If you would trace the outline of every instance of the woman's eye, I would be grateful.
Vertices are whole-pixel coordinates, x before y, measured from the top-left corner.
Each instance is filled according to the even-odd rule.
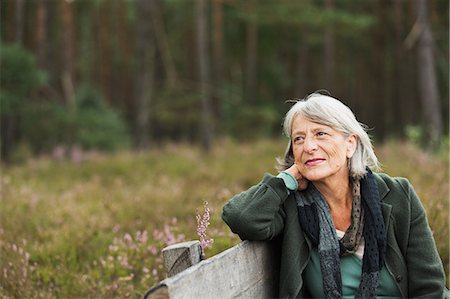
[[[327,135],[327,133],[320,131],[316,134],[319,136],[323,136]]]

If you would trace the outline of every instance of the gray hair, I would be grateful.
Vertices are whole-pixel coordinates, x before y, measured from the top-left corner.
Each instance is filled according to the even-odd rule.
[[[294,154],[293,156],[291,137],[293,120],[297,115],[301,115],[312,122],[328,126],[340,132],[347,137],[354,133],[357,138],[357,144],[355,152],[349,162],[349,176],[355,179],[361,179],[367,172],[366,168],[368,167],[374,170],[379,170],[380,168],[378,160],[374,152],[370,138],[367,132],[367,126],[358,122],[352,111],[344,104],[340,101],[330,96],[324,95],[317,93],[313,93],[305,98],[296,102],[287,113],[284,120],[283,129],[284,134],[290,139],[285,153],[284,158],[277,158],[277,169],[281,171],[285,170],[294,164]]]

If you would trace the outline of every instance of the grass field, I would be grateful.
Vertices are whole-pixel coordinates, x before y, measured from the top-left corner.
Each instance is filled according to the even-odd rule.
[[[143,153],[124,152],[112,155],[89,155],[85,161],[76,164],[66,161],[56,161],[45,158],[33,160],[22,166],[2,167],[1,182],[0,227],[0,298],[103,298],[107,297],[138,298],[157,281],[164,278],[160,250],[170,243],[197,238],[196,214],[202,214],[205,200],[210,208],[211,218],[207,233],[215,241],[206,252],[206,256],[211,256],[239,242],[220,219],[221,207],[233,195],[258,182],[265,171],[274,173],[275,157],[282,154],[286,141],[267,140],[243,144],[225,140],[217,143],[210,154],[204,154],[195,147],[182,144],[172,144]],[[449,253],[449,156],[439,157],[427,155],[411,145],[391,142],[376,147],[376,152],[383,164],[384,171],[391,175],[408,177],[424,203],[437,245],[448,275]]]

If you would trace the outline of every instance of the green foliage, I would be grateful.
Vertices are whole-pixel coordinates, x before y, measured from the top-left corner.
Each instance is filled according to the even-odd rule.
[[[423,140],[424,134],[423,130],[421,126],[408,125],[405,129],[405,134],[407,138],[408,141],[417,146],[422,146],[423,144]]]
[[[430,150],[430,148],[427,148],[427,141],[425,137],[425,133],[422,126],[414,125],[408,125],[405,129],[405,135],[408,141],[412,144],[425,150],[427,149]],[[449,135],[444,135],[440,141],[436,148],[432,149],[433,153],[440,157],[447,160],[449,159]]]
[[[178,90],[163,90],[159,95],[155,97],[151,113],[151,117],[155,130],[153,133],[155,138],[161,138],[161,136],[165,136],[165,138],[179,141],[182,140],[195,140],[199,138],[199,130],[202,120],[199,114],[201,97],[197,92]]]
[[[328,11],[321,5],[317,5],[317,3],[312,1],[300,1],[283,0],[279,1],[267,1],[259,3],[253,12],[246,10],[246,5],[243,5],[243,9],[240,11],[240,17],[246,21],[255,22],[262,24],[283,24],[301,26],[307,26],[310,28],[323,28],[328,25],[338,26],[346,30],[351,29],[352,31],[359,30],[365,30],[374,24],[374,20],[372,16],[365,14],[355,13],[350,10],[336,8],[332,10]]]
[[[34,153],[48,152],[58,145],[64,145],[69,146],[75,144],[79,144],[85,149],[95,149],[107,151],[111,151],[129,146],[129,138],[124,121],[120,118],[119,114],[109,107],[104,102],[100,93],[95,89],[88,87],[81,87],[78,91],[76,98],[76,107],[70,107],[54,102],[36,101],[30,102],[22,108],[20,122],[20,127],[22,138],[30,147]]]
[[[83,148],[90,149],[97,149],[110,151],[129,146],[129,138],[125,124],[117,112],[106,105],[102,98],[100,92],[88,86],[85,86],[79,89],[76,98],[77,105],[75,115],[75,123],[76,131],[75,142],[81,144]]]
[[[54,147],[61,144],[70,144],[73,136],[73,126],[74,120],[73,116],[68,112],[66,107],[56,102],[45,102],[35,101],[29,103],[23,107],[21,122],[21,129],[22,137],[31,147],[34,153],[39,153],[50,150]]]
[[[280,116],[275,109],[262,105],[260,106],[243,106],[235,110],[234,121],[230,123],[230,127],[229,128],[231,135],[235,136],[240,139],[256,139],[265,136],[270,136],[274,134],[274,131],[281,132]]]
[[[1,67],[0,86],[0,92],[1,114],[5,114],[18,113],[22,107],[26,104],[31,95],[34,90],[45,82],[46,78],[45,74],[37,69],[35,62],[34,56],[18,44],[8,45],[1,43],[0,50],[0,63]]]

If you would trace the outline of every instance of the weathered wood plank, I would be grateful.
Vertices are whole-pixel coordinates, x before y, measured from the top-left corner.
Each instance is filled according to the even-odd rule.
[[[172,277],[165,279],[146,293],[143,297],[148,299],[161,298],[169,298],[173,299],[184,298],[272,298],[277,296],[278,288],[278,259],[273,248],[269,242],[256,242],[244,241],[234,247],[201,262]]]
[[[169,277],[173,276],[194,265],[201,261],[201,253],[202,253],[199,241],[189,241],[185,242],[174,244],[167,247],[162,250],[165,267],[166,267],[167,275]]]

